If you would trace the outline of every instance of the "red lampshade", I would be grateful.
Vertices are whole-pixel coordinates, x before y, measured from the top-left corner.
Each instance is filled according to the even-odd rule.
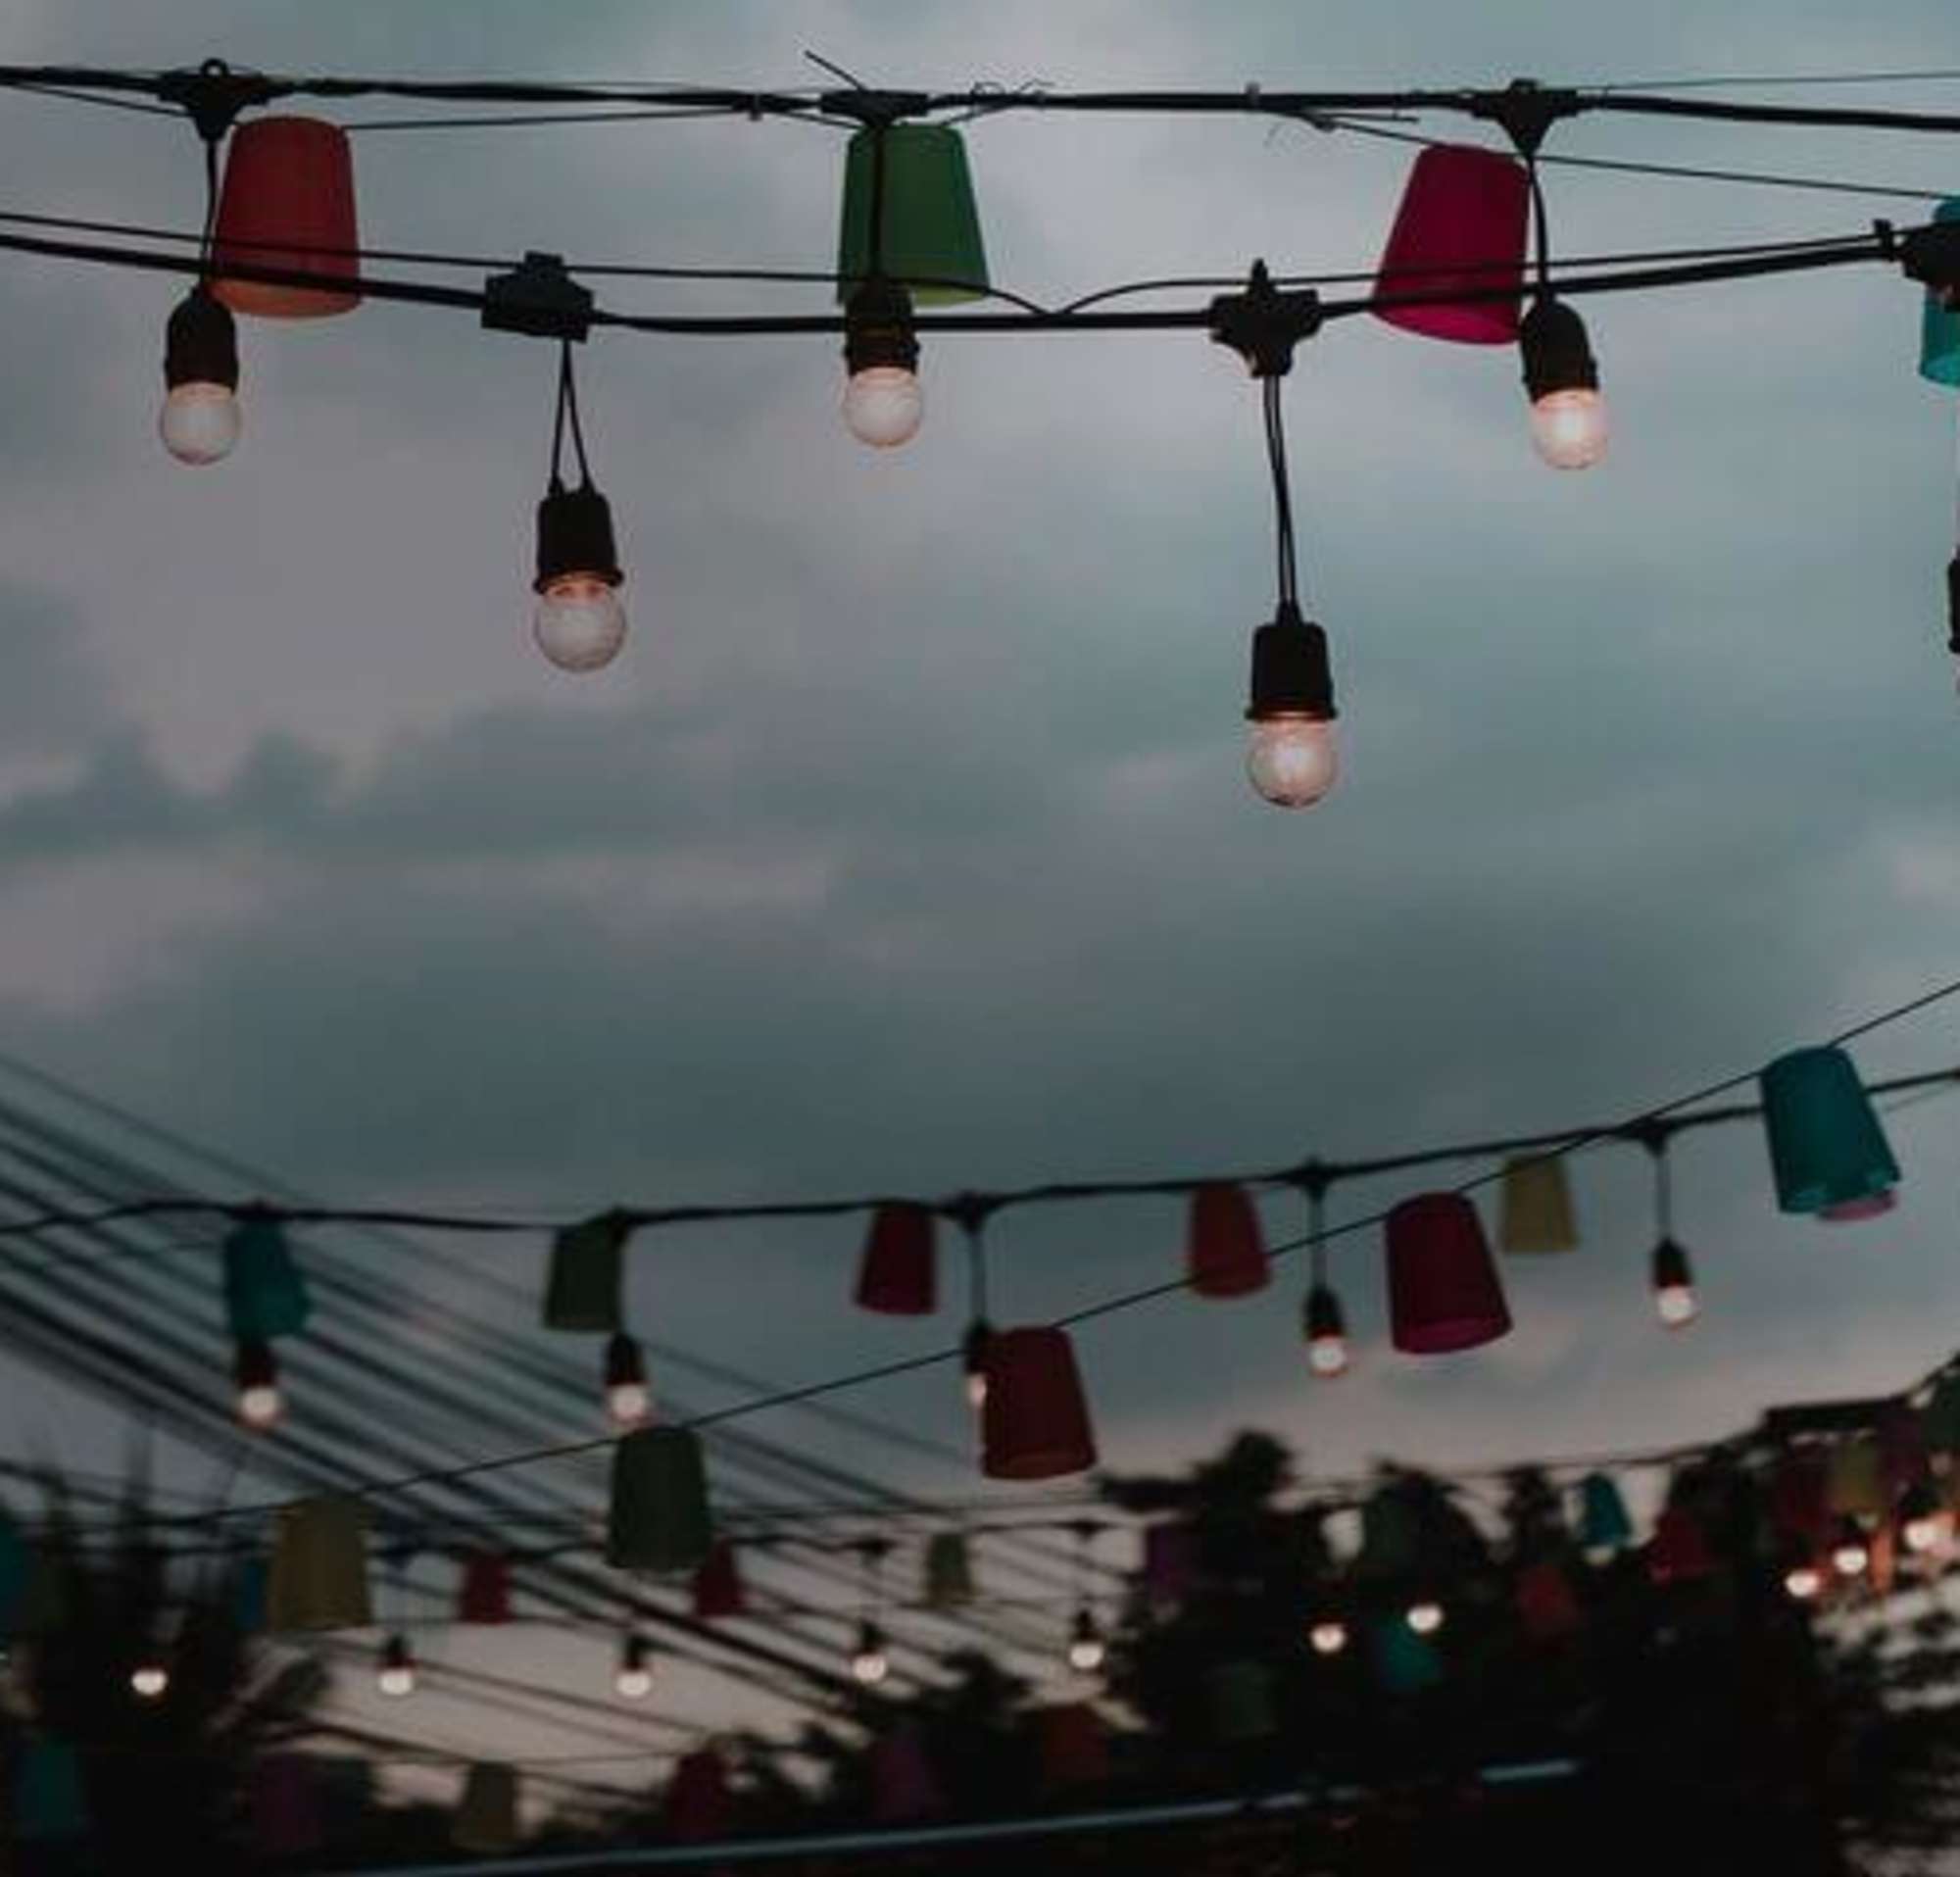
[[[280,319],[315,319],[352,310],[361,298],[353,288],[279,286],[222,277],[226,266],[303,271],[352,282],[359,278],[358,236],[350,144],[337,124],[309,118],[282,116],[257,119],[236,128],[230,138],[215,231],[216,296],[236,312]]]
[[[1519,1575],[1516,1586],[1516,1600],[1520,1622],[1527,1635],[1538,1642],[1554,1642],[1574,1633],[1582,1621],[1580,1606],[1567,1571],[1555,1561],[1545,1560],[1526,1567]]]
[[[1689,1581],[1707,1576],[1716,1566],[1701,1528],[1691,1515],[1680,1507],[1669,1507],[1660,1513],[1647,1552],[1648,1572],[1658,1584]]]
[[[1098,1784],[1108,1778],[1110,1769],[1106,1732],[1097,1709],[1085,1703],[1044,1707],[1036,1715],[1043,1788],[1053,1790]]]
[[[281,1752],[265,1754],[253,1768],[249,1796],[249,1831],[252,1850],[268,1861],[309,1857],[319,1851],[327,1834],[318,1763],[312,1754]]]
[[[1228,1183],[1208,1183],[1197,1189],[1191,1201],[1186,1266],[1192,1291],[1201,1297],[1220,1299],[1246,1295],[1262,1289],[1269,1281],[1270,1267],[1264,1253],[1259,1218],[1252,1200],[1241,1186]]]
[[[1899,1405],[1886,1411],[1879,1422],[1878,1437],[1886,1480],[1894,1497],[1919,1482],[1928,1472],[1930,1457],[1922,1421],[1917,1411],[1907,1406]]]
[[[665,1821],[669,1836],[680,1843],[706,1843],[726,1835],[730,1821],[730,1799],[725,1770],[719,1755],[710,1748],[684,1754],[676,1765],[665,1799]]]
[[[1047,1327],[1021,1327],[995,1332],[988,1340],[985,1357],[986,1396],[982,1418],[983,1470],[987,1477],[1017,1480],[1049,1479],[1084,1471],[1096,1465],[1097,1454],[1086,1402],[1070,1340],[1064,1330]]]
[[[937,1308],[934,1218],[928,1207],[911,1203],[893,1203],[876,1208],[863,1250],[856,1295],[858,1306],[870,1311],[900,1315],[929,1314]]]
[[[1822,1544],[1829,1522],[1826,1501],[1826,1476],[1822,1457],[1814,1453],[1789,1453],[1779,1463],[1772,1478],[1768,1509],[1772,1527],[1793,1550],[1807,1553]]]
[[[917,1727],[907,1723],[874,1743],[870,1765],[874,1819],[881,1824],[904,1823],[944,1810],[944,1797]]]
[[[510,1565],[507,1556],[498,1553],[472,1553],[465,1558],[457,1610],[457,1621],[470,1624],[503,1624],[512,1621]]]
[[[1512,1322],[1480,1218],[1469,1200],[1456,1194],[1427,1194],[1402,1201],[1391,1210],[1386,1222],[1393,1346],[1408,1354],[1437,1354],[1470,1349],[1497,1339],[1509,1331]]]
[[[1414,162],[1378,273],[1375,290],[1381,295],[1473,293],[1506,289],[1510,297],[1439,301],[1380,310],[1377,317],[1394,325],[1428,336],[1464,343],[1507,345],[1518,338],[1529,216],[1529,182],[1525,165],[1506,153],[1475,146],[1442,145],[1422,150]]]
[[[700,1620],[710,1620],[739,1616],[745,1612],[746,1601],[735,1549],[728,1541],[717,1541],[694,1575],[693,1584],[694,1614]]]

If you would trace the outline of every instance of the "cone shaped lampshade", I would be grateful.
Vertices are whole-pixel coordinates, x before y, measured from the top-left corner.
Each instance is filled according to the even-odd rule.
[[[313,1754],[279,1751],[262,1756],[253,1767],[248,1803],[248,1825],[251,1848],[262,1858],[272,1861],[309,1857],[325,1844],[326,1824],[321,1793]]]
[[[228,1323],[233,1339],[241,1343],[265,1342],[301,1333],[309,1315],[309,1299],[304,1279],[293,1258],[283,1230],[277,1220],[268,1216],[246,1216],[227,1234],[223,1247],[223,1284]]]
[[[1877,1432],[1885,1483],[1889,1496],[1895,1498],[1921,1482],[1928,1471],[1931,1453],[1920,1414],[1904,1405],[1892,1408],[1881,1418]]]
[[[908,1202],[879,1206],[873,1214],[861,1259],[855,1301],[860,1308],[875,1312],[899,1315],[930,1314],[937,1307],[935,1222],[929,1208]]]
[[[558,1232],[553,1239],[544,1309],[545,1327],[570,1332],[612,1333],[623,1328],[621,1306],[622,1257],[632,1226],[624,1214],[615,1210],[600,1214]]]
[[[611,1489],[608,1557],[613,1567],[666,1573],[693,1571],[709,1556],[713,1540],[705,1461],[699,1438],[689,1429],[661,1425],[639,1428],[623,1436],[614,1446]]]
[[[1087,1471],[1098,1462],[1086,1401],[1071,1342],[1065,1331],[1050,1327],[1020,1327],[995,1332],[988,1340],[985,1358],[987,1391],[982,1415],[982,1469],[989,1478],[1038,1481]]]
[[[1438,1354],[1470,1349],[1493,1341],[1509,1332],[1511,1319],[1479,1216],[1468,1199],[1456,1194],[1429,1194],[1402,1201],[1391,1210],[1386,1222],[1392,1336],[1395,1348],[1410,1354]]]
[[[1774,1061],[1760,1077],[1764,1118],[1781,1210],[1814,1214],[1885,1192],[1899,1181],[1900,1174],[1874,1109],[1847,1053],[1834,1046],[1798,1050]]]
[[[746,1610],[746,1598],[736,1550],[732,1544],[722,1540],[712,1547],[695,1574],[692,1589],[694,1614],[700,1620],[717,1620],[741,1616]]]
[[[236,128],[230,138],[215,229],[216,296],[236,312],[279,319],[312,319],[342,313],[358,305],[359,244],[350,143],[339,125],[300,116],[259,118]],[[280,286],[223,277],[227,266],[299,271],[331,277],[321,285]]]
[[[17,1620],[18,1633],[30,1638],[47,1638],[65,1630],[71,1619],[74,1601],[72,1589],[77,1567],[71,1543],[42,1539],[31,1548],[29,1567]]]
[[[1925,294],[1922,321],[1920,374],[1931,381],[1952,386],[1960,385],[1960,313],[1946,306],[1939,294],[1930,287]],[[1939,223],[1960,221],[1960,199],[1949,199],[1938,204],[1933,219]]]
[[[1529,186],[1525,165],[1503,152],[1474,146],[1443,145],[1422,150],[1412,167],[1376,280],[1377,295],[1442,295],[1432,303],[1382,309],[1377,317],[1409,331],[1461,343],[1509,344],[1518,338],[1528,227]]]
[[[456,1620],[462,1623],[499,1625],[512,1621],[512,1592],[510,1559],[502,1553],[476,1552],[465,1557],[459,1593]]]
[[[1633,1527],[1624,1498],[1616,1481],[1609,1474],[1594,1472],[1585,1476],[1580,1489],[1580,1541],[1586,1549],[1595,1551],[1620,1550],[1632,1541]]]
[[[361,1502],[345,1497],[321,1497],[285,1507],[279,1512],[268,1590],[268,1626],[274,1631],[313,1631],[368,1627],[373,1622],[367,1562],[367,1512]]]
[[[1516,1584],[1516,1601],[1520,1624],[1527,1636],[1538,1643],[1553,1643],[1567,1638],[1580,1628],[1583,1617],[1570,1576],[1563,1566],[1553,1560],[1543,1560],[1523,1568]]]
[[[1833,1515],[1881,1516],[1888,1507],[1888,1498],[1883,1453],[1877,1441],[1861,1436],[1838,1442],[1830,1453],[1825,1479],[1825,1509]]]
[[[905,1823],[942,1811],[946,1803],[917,1727],[906,1723],[878,1741],[872,1750],[870,1764],[873,1817],[880,1824]]]
[[[1160,1520],[1148,1525],[1143,1532],[1143,1583],[1147,1599],[1156,1608],[1173,1608],[1187,1602],[1195,1588],[1198,1571],[1198,1543],[1196,1531],[1183,1520]]]
[[[1385,1618],[1373,1626],[1372,1638],[1375,1668],[1382,1685],[1393,1695],[1414,1695],[1436,1687],[1445,1678],[1441,1656],[1430,1639],[1414,1631],[1400,1615]]]
[[[1500,1243],[1507,1254],[1556,1254],[1575,1250],[1580,1242],[1564,1159],[1540,1156],[1509,1161],[1503,1169]]]
[[[680,1843],[705,1843],[726,1835],[730,1820],[730,1798],[725,1769],[719,1754],[710,1747],[683,1755],[677,1763],[666,1794],[663,1810],[668,1836]]]
[[[1792,1550],[1808,1553],[1821,1544],[1829,1527],[1824,1457],[1813,1451],[1789,1452],[1779,1460],[1770,1482],[1767,1509],[1772,1528]]]
[[[1206,1712],[1212,1741],[1223,1746],[1241,1746],[1270,1739],[1280,1730],[1273,1671],[1267,1664],[1254,1660],[1239,1659],[1217,1663],[1205,1672],[1203,1685]]]
[[[1377,1488],[1362,1505],[1362,1541],[1355,1567],[1358,1576],[1386,1578],[1403,1575],[1415,1567],[1420,1557],[1421,1532],[1417,1509],[1408,1492],[1392,1480]]]
[[[69,1742],[47,1737],[28,1738],[14,1760],[11,1784],[10,1833],[15,1839],[31,1844],[49,1844],[85,1837],[90,1824],[80,1758]]]
[[[943,1532],[931,1536],[925,1551],[923,1596],[927,1607],[937,1611],[956,1609],[973,1602],[975,1587],[969,1544],[964,1535],[956,1532]]]
[[[1192,1195],[1187,1245],[1187,1274],[1191,1290],[1202,1298],[1225,1299],[1247,1295],[1266,1287],[1271,1271],[1264,1251],[1257,1210],[1250,1195],[1240,1185],[1220,1182],[1202,1185]]]
[[[1930,1451],[1942,1454],[1960,1453],[1960,1373],[1949,1373],[1937,1378],[1921,1412],[1922,1437]]]
[[[1036,1710],[1035,1718],[1042,1785],[1049,1792],[1100,1784],[1109,1778],[1110,1766],[1106,1729],[1096,1709],[1085,1702],[1049,1706]]]
[[[1648,1572],[1657,1584],[1668,1584],[1694,1581],[1711,1573],[1716,1564],[1699,1522],[1683,1507],[1669,1507],[1660,1513],[1647,1552]]]
[[[457,1849],[489,1855],[513,1850],[519,1838],[516,1771],[507,1763],[475,1762],[468,1767],[450,1839]]]
[[[853,136],[848,149],[838,256],[839,303],[848,303],[857,285],[874,271],[908,286],[919,305],[947,305],[982,296],[988,287],[986,255],[964,146],[958,130],[944,125],[898,123],[881,133],[867,128]],[[872,209],[878,163],[877,140],[883,134],[883,237],[880,251],[874,256]]]

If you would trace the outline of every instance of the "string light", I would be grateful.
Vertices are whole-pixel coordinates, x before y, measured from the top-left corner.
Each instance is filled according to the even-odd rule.
[[[606,1409],[611,1424],[624,1432],[647,1423],[652,1413],[652,1397],[647,1383],[643,1351],[635,1339],[622,1331],[613,1333],[607,1344],[604,1368]]]
[[[1317,1655],[1330,1657],[1345,1652],[1348,1642],[1348,1633],[1346,1625],[1341,1621],[1329,1618],[1314,1622],[1309,1631],[1309,1644]]]
[[[1812,1564],[1800,1563],[1788,1568],[1783,1579],[1785,1590],[1793,1601],[1810,1602],[1817,1599],[1823,1588],[1823,1574]]]
[[[860,1624],[851,1661],[851,1672],[858,1683],[867,1688],[876,1687],[887,1679],[891,1668],[883,1632],[875,1622],[867,1619]]]
[[[845,356],[848,375],[842,408],[847,427],[858,441],[883,450],[903,445],[916,434],[923,419],[923,399],[916,370],[919,354],[909,294],[902,284],[874,277],[858,287],[850,301],[846,321]]]
[[[1632,1131],[1648,1152],[1652,1167],[1656,1243],[1650,1260],[1650,1283],[1656,1313],[1662,1325],[1671,1330],[1684,1328],[1694,1320],[1700,1311],[1688,1252],[1673,1238],[1672,1172],[1668,1151],[1672,1128],[1651,1119]]]
[[[1324,1199],[1327,1183],[1324,1171],[1316,1166],[1303,1182],[1308,1208],[1310,1281],[1302,1315],[1310,1372],[1322,1379],[1336,1379],[1348,1372],[1349,1361],[1344,1311],[1338,1297],[1327,1280],[1324,1221]]]
[[[1563,302],[1543,293],[1525,315],[1519,331],[1526,391],[1530,401],[1533,444],[1545,464],[1560,469],[1579,469],[1594,466],[1605,454],[1608,437],[1607,414],[1596,366],[1582,318]]]
[[[592,481],[567,337],[563,343],[548,491],[538,507],[533,638],[548,661],[560,669],[580,674],[605,667],[617,656],[626,636],[627,619],[618,592],[623,580],[610,504]],[[562,473],[564,444],[568,429],[580,478],[575,486],[566,486]]]
[[[208,467],[226,458],[239,441],[242,425],[236,392],[240,376],[234,316],[200,281],[172,311],[167,326],[165,372],[167,391],[159,417],[159,435],[170,454],[179,463]]]
[[[138,1663],[130,1673],[129,1684],[132,1691],[140,1700],[152,1703],[161,1700],[168,1691],[171,1681],[169,1668],[160,1656],[150,1655]]]
[[[1849,1579],[1862,1576],[1870,1566],[1870,1550],[1862,1532],[1855,1523],[1847,1519],[1833,1550],[1831,1558],[1833,1569],[1838,1576]]]
[[[1952,1531],[1952,1516],[1940,1507],[1931,1486],[1923,1480],[1909,1489],[1901,1500],[1898,1511],[1901,1538],[1906,1550],[1916,1556],[1926,1556],[1944,1548]]]
[[[1421,1600],[1409,1605],[1405,1612],[1405,1620],[1410,1630],[1421,1636],[1430,1636],[1440,1631],[1446,1622],[1446,1613],[1443,1605],[1433,1600]]]
[[[413,1652],[405,1635],[398,1632],[389,1637],[383,1647],[377,1666],[376,1686],[380,1694],[391,1699],[404,1699],[414,1695],[417,1682],[416,1668]]]
[[[1100,1626],[1092,1609],[1085,1605],[1078,1609],[1073,1622],[1067,1653],[1068,1665],[1080,1674],[1093,1675],[1103,1666],[1107,1655],[1106,1645]]]
[[[645,1639],[637,1635],[628,1635],[622,1641],[619,1658],[612,1683],[619,1699],[637,1702],[647,1699],[653,1691],[654,1677],[650,1664],[651,1651]]]

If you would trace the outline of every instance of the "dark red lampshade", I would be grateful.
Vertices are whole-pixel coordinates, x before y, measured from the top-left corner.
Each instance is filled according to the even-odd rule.
[[[1469,1200],[1456,1194],[1425,1194],[1403,1201],[1392,1209],[1386,1222],[1393,1346],[1407,1354],[1438,1354],[1470,1349],[1494,1341],[1510,1331],[1511,1319],[1480,1217]]]
[[[719,1754],[710,1748],[684,1754],[677,1763],[665,1797],[665,1822],[669,1836],[680,1843],[704,1843],[726,1835],[730,1822],[730,1798],[725,1770]]]
[[[502,1553],[471,1553],[465,1558],[458,1602],[457,1621],[469,1624],[504,1624],[512,1621],[510,1562]]]
[[[1556,1561],[1544,1559],[1521,1570],[1516,1585],[1516,1602],[1521,1626],[1532,1641],[1554,1643],[1574,1633],[1582,1623],[1581,1609],[1568,1572]]]
[[[1042,1707],[1036,1711],[1042,1783],[1046,1791],[1054,1791],[1099,1784],[1109,1778],[1110,1766],[1107,1734],[1098,1710],[1086,1703]]]
[[[1809,1552],[1821,1544],[1830,1524],[1826,1499],[1826,1475],[1822,1457],[1814,1452],[1788,1453],[1779,1462],[1771,1480],[1768,1508],[1772,1528],[1794,1550]]]
[[[1097,1464],[1097,1454],[1085,1397],[1070,1339],[1064,1330],[1048,1327],[1022,1327],[993,1332],[987,1343],[985,1361],[987,1390],[982,1418],[983,1470],[987,1477],[1015,1480],[1049,1479],[1085,1471]]]
[[[1391,324],[1435,338],[1474,344],[1510,344],[1518,339],[1529,214],[1529,183],[1525,165],[1506,153],[1475,146],[1441,145],[1421,150],[1410,173],[1377,276],[1377,294],[1440,294],[1507,291],[1507,297],[1439,301],[1380,310],[1377,317]]]
[[[336,124],[301,116],[261,117],[238,127],[230,138],[215,231],[216,296],[236,312],[279,319],[312,319],[342,313],[358,306],[360,294],[349,286],[280,286],[223,277],[226,266],[303,271],[352,282],[359,278],[358,234],[350,145],[345,131]]]
[[[735,1548],[726,1541],[717,1541],[698,1569],[693,1580],[694,1616],[703,1621],[740,1616],[745,1612],[746,1601]]]
[[[1262,1289],[1269,1281],[1270,1269],[1264,1251],[1258,1215],[1251,1198],[1237,1184],[1218,1182],[1202,1185],[1192,1195],[1186,1262],[1191,1290],[1200,1297],[1219,1299],[1240,1297]]]
[[[934,1217],[928,1207],[911,1203],[879,1205],[873,1215],[861,1259],[856,1296],[858,1307],[871,1311],[899,1315],[931,1314],[937,1304]]]
[[[1700,1525],[1687,1510],[1673,1506],[1660,1512],[1648,1547],[1647,1561],[1650,1576],[1659,1584],[1692,1581],[1710,1575],[1716,1564]]]

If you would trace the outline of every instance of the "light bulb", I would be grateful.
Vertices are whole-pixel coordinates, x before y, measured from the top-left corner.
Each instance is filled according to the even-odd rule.
[[[850,373],[843,401],[843,414],[848,428],[858,441],[878,449],[902,446],[917,433],[923,418],[923,397],[916,372],[904,367],[886,365],[868,367]]]
[[[1445,1612],[1441,1605],[1433,1601],[1423,1601],[1408,1606],[1405,1618],[1409,1628],[1416,1634],[1426,1636],[1436,1633],[1444,1626]]]
[[[1326,1656],[1338,1655],[1346,1649],[1348,1638],[1346,1626],[1338,1621],[1327,1620],[1313,1624],[1309,1634],[1310,1645],[1316,1654]]]
[[[652,1692],[654,1681],[651,1671],[642,1666],[622,1666],[615,1672],[614,1685],[615,1693],[622,1699],[635,1702],[647,1699]]]
[[[1656,1311],[1660,1321],[1669,1328],[1681,1328],[1693,1321],[1698,1314],[1698,1302],[1692,1287],[1686,1285],[1667,1285],[1656,1290],[1654,1294]]]
[[[627,632],[626,615],[614,585],[589,572],[574,571],[558,575],[541,590],[533,617],[533,635],[540,650],[555,667],[573,673],[602,669],[617,656]]]
[[[992,1331],[985,1319],[975,1318],[969,1325],[962,1339],[962,1363],[965,1395],[970,1408],[976,1414],[984,1409],[988,1395],[987,1353]]]
[[[1071,1643],[1068,1650],[1069,1666],[1081,1674],[1093,1674],[1102,1666],[1106,1656],[1106,1646],[1099,1639],[1081,1639]]]
[[[1841,1577],[1855,1577],[1863,1575],[1869,1565],[1870,1557],[1868,1548],[1861,1542],[1846,1540],[1835,1548],[1832,1555],[1833,1569]]]
[[[968,1374],[964,1379],[965,1395],[970,1408],[977,1412],[984,1409],[988,1393],[988,1381],[985,1372],[976,1370]]]
[[[279,1420],[283,1412],[283,1401],[281,1391],[276,1385],[261,1384],[246,1387],[240,1390],[236,1403],[238,1418],[246,1427],[258,1429],[270,1428]]]
[[[1549,391],[1533,402],[1530,420],[1533,442],[1541,458],[1552,468],[1579,470],[1596,464],[1605,455],[1608,438],[1607,411],[1603,395],[1595,388],[1579,387]]]
[[[130,1686],[135,1695],[145,1701],[157,1701],[167,1692],[170,1682],[169,1670],[157,1661],[145,1661],[134,1669],[130,1676]]]
[[[402,1699],[410,1696],[416,1691],[416,1677],[413,1654],[405,1637],[398,1634],[389,1638],[383,1648],[376,1675],[376,1684],[380,1694],[391,1699]]]
[[[1902,1536],[1907,1550],[1917,1555],[1925,1555],[1939,1549],[1945,1538],[1946,1522],[1936,1514],[1926,1514],[1909,1518],[1903,1523]]]
[[[868,1649],[858,1652],[852,1659],[852,1673],[860,1684],[868,1687],[877,1685],[885,1680],[889,1672],[889,1661],[882,1650]]]
[[[1305,808],[1317,803],[1333,788],[1339,773],[1338,747],[1333,723],[1296,713],[1251,722],[1246,769],[1255,791],[1266,801],[1281,808]]]
[[[1821,1572],[1811,1565],[1797,1565],[1786,1572],[1784,1579],[1784,1588],[1794,1601],[1805,1602],[1816,1600],[1824,1586]]]
[[[650,1391],[644,1383],[621,1383],[608,1388],[606,1401],[608,1417],[615,1427],[626,1430],[642,1425],[650,1418],[651,1410]]]
[[[1350,1364],[1345,1338],[1336,1336],[1314,1338],[1308,1345],[1308,1360],[1311,1371],[1319,1377],[1331,1379],[1344,1375]]]
[[[239,440],[242,425],[240,406],[232,388],[221,383],[193,381],[171,387],[162,406],[159,421],[159,435],[172,456],[181,463],[194,466],[214,465],[228,456]]]

